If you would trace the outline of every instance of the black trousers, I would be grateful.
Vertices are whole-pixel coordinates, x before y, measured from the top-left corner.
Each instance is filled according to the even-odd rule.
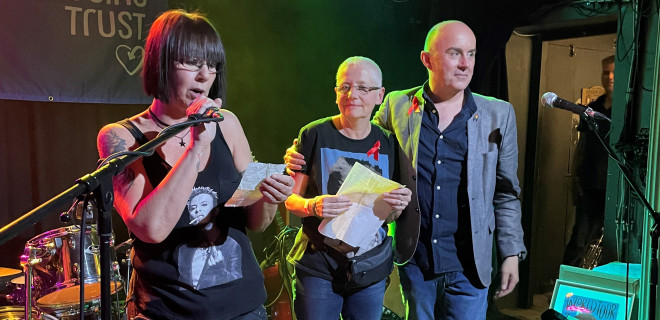
[[[582,197],[579,198],[576,204],[575,226],[574,225],[570,240],[565,249],[563,260],[563,264],[574,266],[581,266],[583,257],[589,248],[589,245],[597,240],[601,235],[604,222],[604,215],[606,190],[592,189],[585,189]]]

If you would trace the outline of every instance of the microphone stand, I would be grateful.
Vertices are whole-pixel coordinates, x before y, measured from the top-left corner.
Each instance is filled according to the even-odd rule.
[[[595,134],[600,142],[607,152],[609,157],[615,162],[629,185],[642,202],[644,206],[648,211],[653,220],[652,228],[650,228],[651,246],[651,266],[649,284],[649,317],[654,318],[656,314],[656,306],[655,304],[657,292],[658,276],[658,241],[660,237],[660,232],[658,228],[660,221],[660,214],[654,210],[636,181],[632,175],[632,171],[628,165],[620,160],[618,156],[612,148],[609,143],[605,142],[602,137],[598,134],[598,123],[594,117],[585,112],[583,118],[591,131]]]
[[[190,117],[188,121],[167,127],[156,137],[133,151],[123,156],[114,158],[95,171],[76,180],[76,184],[53,198],[8,224],[0,229],[0,245],[19,234],[23,230],[41,220],[48,214],[55,211],[82,194],[93,193],[98,210],[97,232],[99,236],[101,273],[100,285],[101,299],[101,320],[111,320],[110,273],[111,268],[110,253],[110,244],[112,233],[111,211],[114,199],[112,177],[122,172],[128,165],[141,157],[152,155],[157,147],[180,132],[194,125],[209,122],[220,122],[224,118],[204,118],[197,115]],[[31,314],[31,310],[26,310],[26,314]],[[84,278],[80,284],[84,287]],[[81,314],[81,318],[85,315]]]

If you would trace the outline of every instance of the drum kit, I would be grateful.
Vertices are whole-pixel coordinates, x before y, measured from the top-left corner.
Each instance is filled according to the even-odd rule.
[[[129,262],[130,242],[123,243],[115,247],[111,240],[110,248],[112,264],[111,270],[102,271],[99,250],[99,238],[95,226],[86,226],[82,224],[63,227],[48,231],[34,237],[27,242],[20,260],[23,270],[0,267],[0,320],[19,319],[74,320],[72,319],[101,320],[100,313],[101,288],[100,281],[102,272],[110,272],[111,276],[112,320],[120,320],[125,318],[125,302],[127,291],[115,248],[120,248],[127,253],[123,263]],[[81,232],[83,226],[86,232]],[[131,270],[126,270],[127,276]]]

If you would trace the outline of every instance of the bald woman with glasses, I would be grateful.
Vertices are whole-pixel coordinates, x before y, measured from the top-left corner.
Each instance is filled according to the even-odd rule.
[[[387,278],[393,267],[391,237],[387,236],[387,223],[395,220],[410,201],[411,191],[404,187],[381,194],[389,214],[378,231],[373,234],[364,235],[371,240],[366,247],[355,248],[339,240],[324,236],[317,230],[323,218],[339,217],[354,204],[346,197],[335,195],[354,163],[359,163],[388,179],[397,180],[397,157],[398,147],[393,135],[388,131],[370,122],[372,112],[376,104],[380,104],[384,96],[381,71],[376,62],[364,57],[352,57],[345,60],[337,69],[335,93],[339,114],[317,120],[303,127],[299,133],[297,148],[308,164],[294,174],[295,183],[294,192],[285,203],[290,212],[302,218],[302,226],[289,256],[289,261],[294,264],[296,271],[294,309],[298,319],[319,319],[337,320],[341,314],[343,319],[380,319]],[[376,253],[390,254],[380,265],[383,275],[369,282],[359,284],[353,283],[349,260]]]

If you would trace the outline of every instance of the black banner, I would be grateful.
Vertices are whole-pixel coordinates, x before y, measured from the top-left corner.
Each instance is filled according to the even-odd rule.
[[[152,22],[159,14],[167,9],[167,0],[4,0],[0,12],[0,99],[88,103],[112,103],[121,104],[148,103],[151,99],[143,93],[140,76],[145,39]]]

